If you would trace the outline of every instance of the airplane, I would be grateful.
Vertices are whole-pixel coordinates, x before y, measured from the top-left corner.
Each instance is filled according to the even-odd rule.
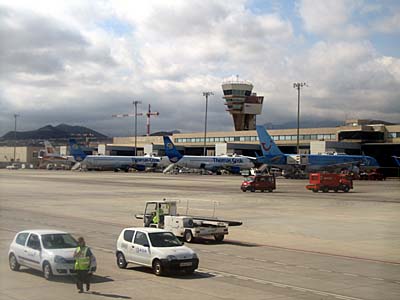
[[[249,170],[255,167],[253,161],[256,158],[252,158],[245,156],[235,156],[231,157],[227,156],[194,156],[184,155],[180,154],[171,140],[167,135],[163,137],[164,142],[165,150],[167,156],[172,164],[163,171],[165,172],[175,166],[180,168],[199,169],[211,171],[214,173],[220,174],[221,170],[227,170],[232,173],[237,174],[242,170]]]
[[[65,156],[58,153],[49,141],[45,140],[44,142],[44,146],[45,146],[44,150],[41,150],[39,154],[39,158],[41,159],[41,162],[39,167],[44,167],[49,168],[49,166],[66,166],[69,168],[76,162],[73,156]]]
[[[153,168],[165,166],[165,158],[163,163],[160,157],[142,156],[119,156],[97,155],[87,155],[76,142],[73,138],[69,140],[70,148],[70,152],[78,162],[78,164],[72,168],[76,169],[83,166],[88,170],[112,170],[116,171],[123,170],[127,173],[130,168],[133,168],[139,171],[143,171],[147,168]]]
[[[274,141],[263,126],[258,125],[256,128],[263,156],[257,156],[257,161],[266,165],[279,168],[290,174],[299,174],[303,172],[314,172],[334,170],[339,170],[351,168],[358,168],[363,170],[368,169],[374,169],[379,168],[379,165],[375,158],[363,155],[338,155],[316,154],[284,154],[277,146]]]

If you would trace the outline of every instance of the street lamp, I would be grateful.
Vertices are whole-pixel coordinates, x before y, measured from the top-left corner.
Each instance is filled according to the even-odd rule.
[[[208,97],[215,94],[212,93],[214,92],[203,92],[203,96],[207,97],[206,98],[206,102],[205,117],[205,121],[204,138],[204,156],[206,156],[206,142],[207,126],[207,118],[208,102]]]
[[[137,153],[137,105],[143,103],[140,101],[133,101],[133,104],[135,108],[134,116],[135,120],[135,147],[134,154],[136,157]]]
[[[16,152],[17,136],[16,130],[17,126],[17,117],[19,117],[19,115],[18,114],[14,114],[15,123],[14,132],[14,146],[13,161],[16,162]]]
[[[308,85],[304,82],[298,82],[293,84],[293,88],[297,89],[298,91],[298,101],[297,118],[297,154],[300,154],[299,149],[299,136],[300,118],[300,91],[302,87],[306,86]]]

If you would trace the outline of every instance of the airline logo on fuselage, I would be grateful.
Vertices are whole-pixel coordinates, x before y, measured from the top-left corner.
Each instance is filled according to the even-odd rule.
[[[132,158],[132,162],[135,163],[158,163],[159,161],[159,159],[155,158]]]
[[[271,149],[272,145],[272,140],[270,140],[270,145],[268,146],[267,147],[265,142],[262,142],[261,144],[262,148],[267,152]]]

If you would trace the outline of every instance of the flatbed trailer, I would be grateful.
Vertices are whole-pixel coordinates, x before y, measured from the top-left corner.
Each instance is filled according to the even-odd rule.
[[[220,242],[224,239],[225,235],[229,234],[229,226],[238,226],[243,225],[241,221],[224,220],[216,218],[186,215],[179,215],[177,212],[177,201],[171,201],[164,200],[160,201],[147,201],[144,214],[134,215],[138,219],[143,219],[143,223],[145,227],[151,227],[162,228],[171,231],[178,237],[182,238],[187,242],[192,242],[194,238],[211,237]]]

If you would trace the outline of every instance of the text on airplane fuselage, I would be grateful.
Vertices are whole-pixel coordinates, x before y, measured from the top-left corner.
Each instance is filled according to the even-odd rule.
[[[159,162],[159,159],[153,158],[132,158],[132,162],[136,163],[140,162],[141,163],[155,163]]]
[[[241,158],[213,158],[213,162],[216,163],[229,163],[236,164],[243,163],[243,159]]]

